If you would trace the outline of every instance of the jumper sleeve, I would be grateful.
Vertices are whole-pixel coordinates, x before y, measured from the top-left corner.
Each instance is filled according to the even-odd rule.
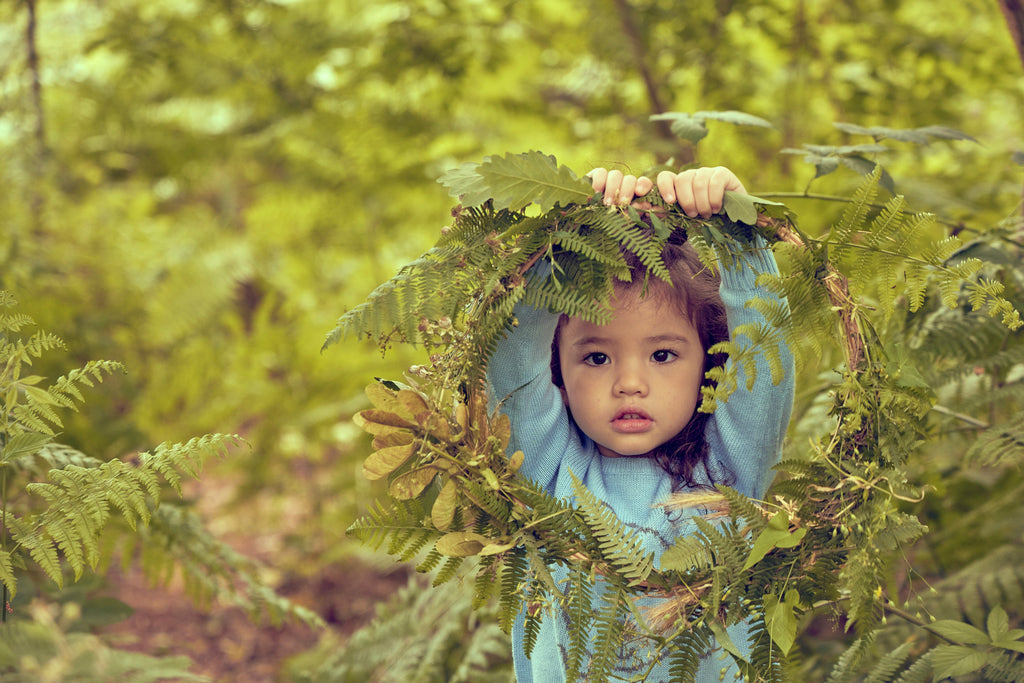
[[[550,370],[551,346],[559,315],[521,304],[514,311],[516,324],[511,333],[500,341],[489,363],[488,370],[492,406],[510,417],[513,427],[509,453],[522,449],[525,457],[520,473],[541,485],[552,495],[560,467],[568,467],[580,473],[585,470],[588,459],[585,455],[575,428],[570,422],[560,391],[552,384]]]
[[[713,464],[724,469],[733,476],[733,487],[745,495],[756,498],[763,498],[773,477],[771,469],[779,461],[793,403],[795,368],[789,348],[783,344],[779,348],[785,377],[777,384],[773,383],[771,370],[763,353],[759,353],[756,362],[756,379],[751,390],[746,389],[747,377],[741,364],[737,366],[738,386],[726,402],[720,403],[708,425],[706,435]],[[726,308],[730,333],[734,342],[750,344],[750,340],[734,331],[747,323],[764,324],[762,313],[746,305],[755,298],[778,300],[778,296],[755,283],[761,273],[779,273],[773,253],[759,237],[754,248],[739,255],[732,264],[724,263],[721,268],[721,296]],[[734,365],[729,359],[727,367]]]

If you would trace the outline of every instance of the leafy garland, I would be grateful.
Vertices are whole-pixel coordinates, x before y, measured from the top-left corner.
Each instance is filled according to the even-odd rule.
[[[888,345],[877,331],[903,296],[915,311],[936,283],[946,304],[955,307],[965,293],[973,309],[985,309],[1012,330],[1022,326],[1019,314],[1002,295],[1000,283],[976,277],[984,264],[976,259],[949,260],[961,243],[955,237],[922,245],[931,216],[908,213],[901,196],[872,211],[881,173],[877,166],[823,240],[802,235],[784,206],[747,196],[727,195],[724,216],[690,219],[652,193],[650,210],[603,206],[586,181],[542,153],[530,152],[464,165],[440,179],[461,202],[436,246],[375,290],[364,304],[343,315],[325,341],[325,348],[349,335],[366,335],[386,350],[395,341],[423,344],[431,353],[429,365],[411,368],[407,386],[384,380],[366,389],[374,408],[358,413],[355,421],[373,436],[373,452],[363,464],[366,478],[388,480],[388,496],[349,528],[350,534],[405,561],[422,556],[418,569],[436,572],[435,585],[453,579],[467,557],[475,557],[475,605],[497,599],[500,625],[508,631],[523,601],[565,600],[571,616],[570,633],[597,633],[596,643],[576,642],[568,654],[570,679],[577,674],[587,648],[591,648],[590,680],[606,680],[634,595],[667,597],[656,624],[642,634],[669,656],[677,680],[690,680],[713,637],[750,680],[777,680],[797,634],[799,616],[814,605],[831,604],[861,636],[869,636],[881,616],[878,603],[887,553],[916,539],[926,531],[916,518],[899,511],[900,500],[918,500],[922,493],[909,486],[901,467],[918,443],[933,396],[898,346]],[[599,322],[605,319],[613,280],[626,277],[619,249],[631,251],[657,275],[665,276],[659,253],[669,234],[682,229],[708,267],[760,236],[771,244],[787,267],[781,276],[762,276],[762,284],[788,298],[789,309],[756,300],[769,325],[741,331],[756,343],[744,351],[728,342],[720,347],[751,372],[755,355],[763,352],[773,372],[781,371],[774,349],[786,342],[799,358],[838,345],[846,360],[832,394],[832,426],[802,457],[782,462],[772,501],[753,501],[728,488],[679,496],[673,505],[718,508],[722,518],[714,523],[697,516],[698,533],[680,539],[662,555],[658,568],[631,533],[584,487],[577,483],[574,502],[555,499],[517,474],[524,453],[506,454],[510,438],[509,418],[488,412],[483,372],[499,338],[516,324],[512,310],[519,301]],[[745,618],[752,624],[752,653],[745,659],[724,629]],[[735,376],[718,374],[718,389],[706,391],[701,410],[711,410],[735,385]],[[562,595],[546,567],[568,565],[573,575],[569,594]],[[605,610],[591,614],[591,598],[598,574],[610,589]],[[526,615],[527,650],[536,638],[540,617]],[[551,273],[542,277],[532,266],[544,259]]]

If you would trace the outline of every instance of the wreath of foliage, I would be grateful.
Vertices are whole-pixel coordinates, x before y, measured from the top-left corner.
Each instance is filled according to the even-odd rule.
[[[1023,323],[998,282],[981,277],[980,259],[954,256],[961,245],[956,236],[930,243],[924,235],[933,217],[909,212],[902,197],[894,196],[878,210],[876,196],[882,171],[876,166],[825,236],[813,240],[802,234],[785,205],[729,193],[723,215],[691,219],[652,192],[649,209],[604,206],[588,183],[547,155],[532,151],[464,165],[440,179],[461,202],[435,246],[374,291],[365,303],[342,316],[324,347],[351,335],[370,337],[385,350],[397,341],[419,344],[430,350],[430,364],[411,368],[404,383],[381,380],[366,389],[373,407],[356,415],[356,422],[373,436],[373,452],[363,464],[366,478],[387,481],[389,493],[350,527],[349,534],[404,561],[420,558],[418,570],[435,572],[435,585],[448,581],[474,556],[475,607],[496,600],[501,628],[508,631],[524,599],[536,602],[557,599],[569,605],[570,633],[597,633],[596,642],[576,642],[568,655],[571,680],[590,651],[589,681],[606,680],[635,595],[666,597],[642,635],[668,654],[676,680],[691,680],[712,638],[735,660],[747,680],[780,680],[803,613],[827,603],[867,644],[882,615],[878,606],[889,551],[909,544],[927,530],[915,517],[900,511],[900,501],[919,500],[923,493],[909,485],[902,465],[919,443],[934,397],[899,345],[889,343],[879,332],[901,298],[916,311],[936,286],[946,306],[958,306],[964,298],[1014,331]],[[780,276],[761,275],[760,283],[788,299],[788,307],[755,300],[768,324],[738,331],[755,342],[745,351],[729,342],[718,347],[752,375],[755,355],[763,352],[774,374],[781,371],[777,345],[787,343],[800,361],[836,346],[846,356],[831,394],[830,425],[801,457],[782,461],[770,501],[753,501],[726,487],[678,496],[671,505],[714,509],[717,515],[696,518],[698,533],[680,539],[655,562],[630,532],[580,483],[573,501],[555,499],[517,473],[525,454],[507,452],[511,429],[507,416],[489,413],[483,372],[498,340],[517,324],[512,310],[519,301],[599,322],[606,319],[613,281],[627,277],[619,249],[631,251],[657,276],[667,277],[659,252],[672,232],[683,230],[708,268],[752,244],[757,235],[771,245],[785,266]],[[930,630],[943,638],[909,680],[928,680],[936,664],[957,654],[954,622],[937,622]],[[701,409],[709,411],[735,387],[737,378],[719,369],[716,389],[706,391]],[[724,630],[743,619],[751,623],[752,652],[745,658]],[[574,580],[564,596],[546,569],[557,563],[570,567]],[[1004,655],[1021,651],[1020,633],[998,629]],[[598,579],[609,585],[604,609],[592,613],[591,596]],[[526,614],[526,650],[537,636],[539,616]],[[531,268],[544,259],[550,269]]]

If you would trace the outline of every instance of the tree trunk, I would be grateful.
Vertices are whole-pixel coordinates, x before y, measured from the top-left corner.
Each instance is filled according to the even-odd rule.
[[[42,104],[41,83],[39,61],[36,38],[37,22],[36,10],[37,6],[36,0],[26,0],[26,4],[28,15],[26,34],[27,61],[32,81],[32,92],[33,106],[36,116],[35,135],[38,147],[38,153],[41,159],[45,151],[45,121]]]

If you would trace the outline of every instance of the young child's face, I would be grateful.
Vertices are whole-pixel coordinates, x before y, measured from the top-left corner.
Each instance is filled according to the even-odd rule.
[[[597,445],[602,456],[613,457],[646,455],[679,433],[694,415],[699,399],[704,370],[705,353],[695,328],[667,297],[657,296],[640,297],[634,292],[622,292],[613,300],[616,315],[609,324],[601,326],[572,317],[560,328],[558,346],[563,384],[562,393],[576,423]]]

